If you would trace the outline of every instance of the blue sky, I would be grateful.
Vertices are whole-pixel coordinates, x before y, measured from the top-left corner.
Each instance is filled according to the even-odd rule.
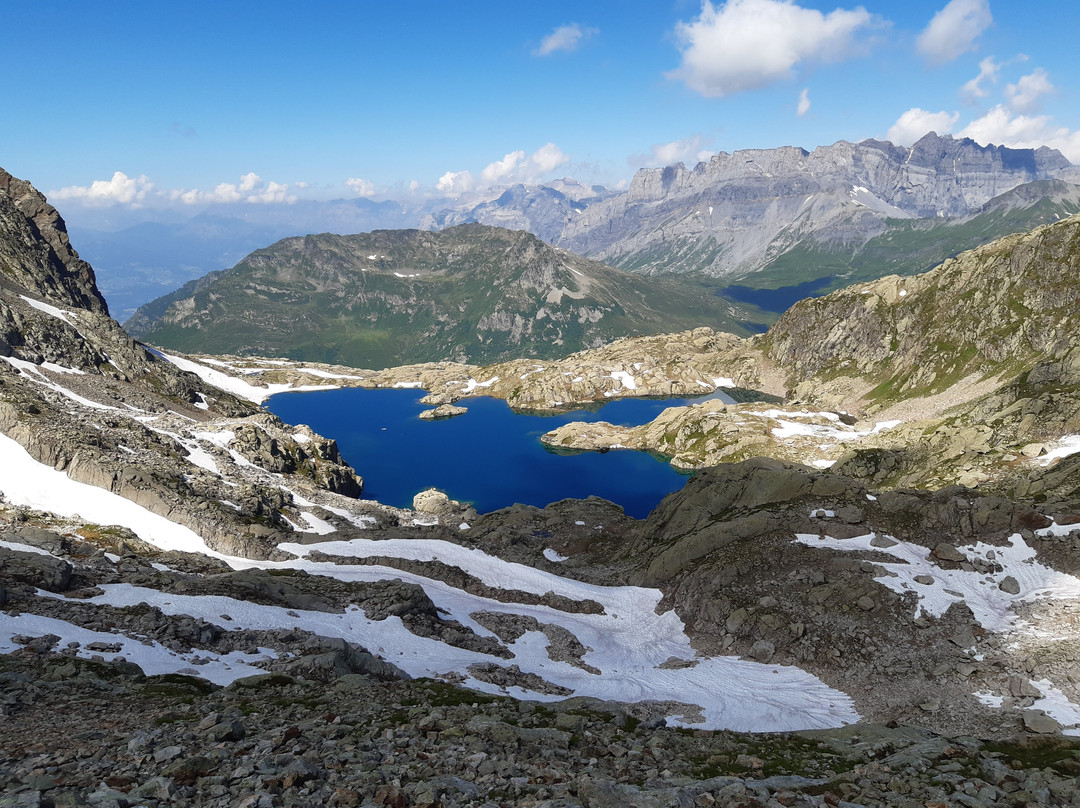
[[[78,2],[19,3],[0,0],[0,25],[5,41],[4,77],[0,85],[0,165],[44,190],[63,213],[79,206],[197,209],[208,204],[289,204],[296,199],[449,195],[496,185],[566,176],[616,187],[639,167],[681,160],[690,165],[716,151],[795,145],[810,149],[843,139],[888,138],[908,143],[929,129],[1015,146],[1054,145],[1080,164],[1080,114],[1076,33],[1080,28],[1080,4],[1067,0],[1030,4],[985,0],[844,3],[782,0],[549,2],[530,4],[467,2],[178,3]]]

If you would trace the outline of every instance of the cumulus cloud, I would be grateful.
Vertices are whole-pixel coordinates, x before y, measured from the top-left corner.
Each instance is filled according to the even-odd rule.
[[[809,98],[809,93],[808,88],[804,88],[800,94],[797,107],[797,115],[801,117],[805,116],[809,111],[811,107],[811,102]]]
[[[646,167],[665,166],[680,162],[693,164],[708,160],[714,153],[706,148],[711,141],[698,133],[683,139],[666,143],[652,145],[648,154],[632,154],[628,159],[628,163],[635,167]]]
[[[678,23],[676,33],[682,55],[681,66],[666,76],[682,81],[690,88],[707,97],[722,97],[757,88],[791,77],[798,64],[843,60],[857,51],[856,34],[874,24],[874,18],[862,6],[849,10],[837,9],[827,14],[798,6],[790,0],[728,0],[717,9],[709,0],[704,0],[699,17],[688,23]]]
[[[984,84],[985,82],[996,83],[1002,65],[998,63],[991,57],[986,57],[979,63],[980,71],[978,75],[964,84],[961,93],[970,101],[987,97],[990,91]]]
[[[570,162],[571,158],[554,144],[549,142],[535,151],[529,158],[531,165],[538,176],[551,172],[560,166]]]
[[[490,186],[517,183],[534,183],[550,172],[570,161],[570,157],[553,143],[547,143],[528,156],[523,149],[508,153],[500,160],[494,161],[484,168],[480,176],[481,186]]]
[[[58,200],[79,200],[89,205],[98,206],[107,206],[119,204],[134,206],[140,206],[154,187],[146,174],[132,179],[120,171],[116,171],[110,180],[96,180],[89,186],[69,186],[48,193],[49,197]]]
[[[977,38],[993,23],[988,0],[951,0],[948,4],[936,14],[919,36],[917,42],[918,49],[931,64],[944,64],[977,47]]]
[[[494,161],[484,168],[481,174],[481,181],[486,185],[497,185],[511,177],[525,160],[525,153],[522,149],[506,154],[502,160]]]
[[[455,196],[468,191],[472,190],[475,184],[471,172],[467,171],[456,172],[448,171],[440,177],[436,184],[436,190],[445,194]]]
[[[560,26],[542,40],[540,45],[533,53],[538,56],[546,56],[559,51],[575,51],[583,41],[598,32],[596,28],[584,27],[577,23]]]
[[[367,198],[375,195],[380,192],[376,185],[372,182],[366,179],[360,178],[348,178],[345,182],[346,186],[352,189],[358,196]]]
[[[239,183],[219,183],[212,191],[178,189],[167,192],[167,198],[189,205],[212,203],[221,204],[245,203],[250,204],[269,204],[278,203],[291,204],[298,200],[296,196],[288,193],[289,185],[271,181],[267,182],[254,172],[250,172],[241,177]]]
[[[71,186],[49,191],[49,197],[55,200],[77,200],[93,206],[125,205],[131,207],[140,207],[144,204],[179,202],[186,205],[205,204],[292,204],[298,197],[289,193],[289,185],[265,180],[253,172],[243,175],[237,183],[220,183],[211,190],[191,189],[158,189],[146,175],[133,178],[118,170],[110,180],[96,180],[89,186]],[[306,187],[307,183],[297,183],[297,187]]]
[[[1014,148],[1035,148],[1046,146],[1060,150],[1072,163],[1080,163],[1080,132],[1057,125],[1051,116],[1015,114],[1004,105],[999,104],[964,128],[958,135],[971,138],[984,145],[992,144],[1008,146]]]
[[[897,145],[910,146],[929,132],[935,132],[939,134],[949,133],[959,120],[959,113],[937,112],[931,112],[918,108],[912,108],[902,114],[895,124],[888,131],[886,139]]]
[[[1005,94],[1011,109],[1020,113],[1027,113],[1040,112],[1042,105],[1042,97],[1054,91],[1054,86],[1049,80],[1047,72],[1041,68],[1036,68],[1033,72],[1020,78],[1016,84],[1006,85]]]

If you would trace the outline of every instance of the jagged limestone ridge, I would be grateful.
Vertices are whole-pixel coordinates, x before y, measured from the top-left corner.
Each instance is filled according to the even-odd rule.
[[[890,228],[888,220],[967,216],[995,197],[1023,183],[1056,178],[1077,182],[1080,172],[1055,150],[980,146],[973,141],[930,133],[909,149],[870,139],[856,144],[842,141],[807,152],[801,148],[753,149],[719,154],[689,170],[681,164],[638,171],[626,192],[590,206],[582,215],[571,219],[557,243],[576,252],[642,272],[704,272],[715,275],[740,275],[759,270],[794,248],[857,247]]]

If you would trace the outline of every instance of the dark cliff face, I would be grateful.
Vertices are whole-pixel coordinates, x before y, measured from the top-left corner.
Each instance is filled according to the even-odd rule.
[[[55,303],[108,315],[108,307],[97,287],[94,272],[90,265],[81,259],[70,244],[65,222],[53,206],[28,182],[15,178],[0,168],[0,266],[4,279],[47,298]]]

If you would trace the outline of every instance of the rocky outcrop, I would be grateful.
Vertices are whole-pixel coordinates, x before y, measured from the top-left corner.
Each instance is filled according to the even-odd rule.
[[[624,397],[703,396],[721,388],[742,399],[780,401],[774,394],[786,392],[782,379],[768,359],[751,344],[732,335],[705,327],[689,331],[653,336],[624,338],[606,345],[549,361],[513,360],[483,367],[451,362],[434,362],[376,370],[359,370],[333,365],[240,357],[190,357],[195,362],[207,361],[216,370],[251,384],[254,390],[274,386],[309,389],[313,387],[420,388],[427,391],[422,403],[440,406],[478,395],[499,397],[518,410],[556,410]]]
[[[461,415],[467,413],[467,408],[463,407],[455,406],[451,404],[442,404],[432,409],[422,411],[418,417],[425,420],[434,420],[445,419]]]
[[[0,241],[0,270],[3,278],[39,295],[58,305],[82,309],[98,314],[108,314],[107,306],[96,285],[93,269],[71,248],[65,223],[58,213],[29,182],[15,178],[0,168],[0,229],[5,235]]]

